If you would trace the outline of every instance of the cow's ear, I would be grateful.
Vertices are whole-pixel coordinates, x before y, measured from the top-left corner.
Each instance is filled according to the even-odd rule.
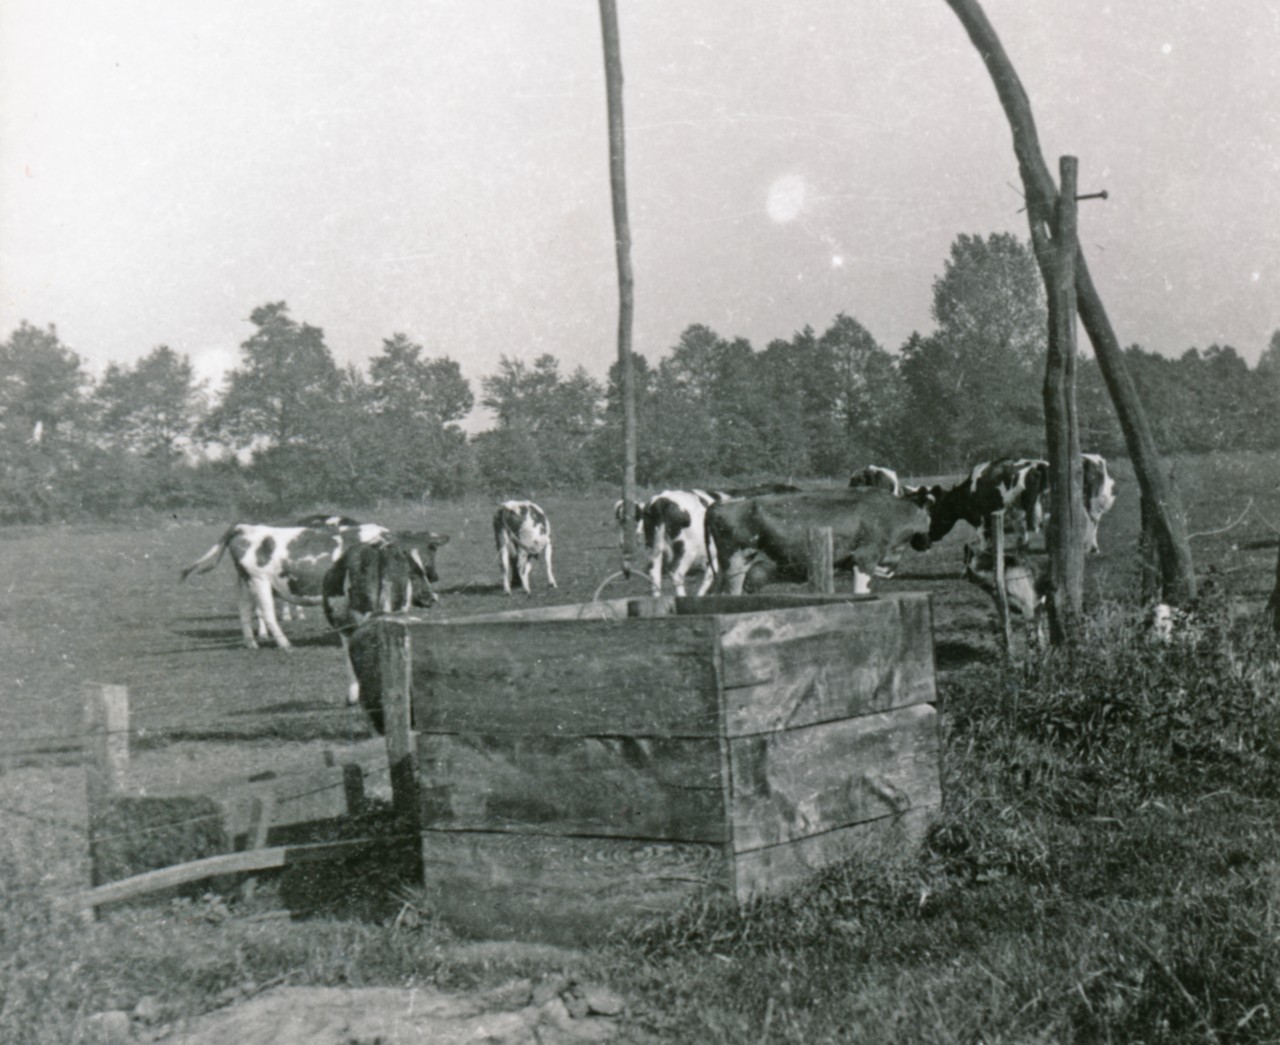
[[[441,547],[450,542],[450,535],[445,535],[429,534],[429,542],[435,547]]]

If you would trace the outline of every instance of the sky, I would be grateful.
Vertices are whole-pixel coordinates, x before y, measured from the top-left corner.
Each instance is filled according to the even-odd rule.
[[[334,0],[7,0],[0,4],[0,338],[25,321],[56,329],[98,376],[110,361],[129,365],[162,343],[188,356],[211,380],[235,364],[255,306],[284,299],[294,319],[321,327],[339,364],[364,363],[396,332],[460,363],[475,392],[503,355],[529,361],[546,352],[602,378],[616,353],[617,301],[599,12],[591,0],[392,0],[360,5]],[[931,292],[957,234],[1028,233],[1008,126],[978,55],[944,0],[623,0],[619,3],[636,305],[634,349],[654,362],[695,322],[762,347],[848,313],[893,352],[915,331],[931,331]],[[987,0],[982,4],[1027,88],[1050,169],[1064,152],[1080,157],[1080,192],[1108,191],[1109,200],[1081,203],[1079,235],[1120,341],[1169,354],[1229,343],[1253,364],[1280,323],[1280,0]]]

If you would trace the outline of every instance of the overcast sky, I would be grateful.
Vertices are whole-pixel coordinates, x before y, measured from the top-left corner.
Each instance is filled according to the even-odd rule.
[[[99,373],[108,361],[131,362],[162,343],[189,355],[207,375],[235,362],[253,307],[285,299],[294,318],[322,327],[339,363],[367,360],[396,331],[460,362],[475,388],[503,354],[528,359],[546,351],[602,377],[615,352],[616,297],[598,8],[591,0],[386,0],[372,5],[326,0],[2,0],[0,25],[0,338],[22,321],[49,325]],[[636,350],[656,360],[693,321],[763,345],[847,312],[895,351],[913,330],[930,331],[931,288],[958,233],[1027,232],[1008,128],[980,59],[944,0],[622,0],[620,12],[636,301]],[[1121,342],[1169,353],[1230,343],[1253,363],[1280,322],[1280,0],[985,0],[984,6],[1027,87],[1050,168],[1064,151],[1080,156],[1082,193],[1107,189],[1111,200],[1081,204],[1081,239]]]

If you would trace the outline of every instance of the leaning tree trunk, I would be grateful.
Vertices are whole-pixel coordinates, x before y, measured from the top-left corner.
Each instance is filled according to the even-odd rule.
[[[1195,575],[1181,507],[1163,472],[1149,426],[1104,307],[1091,278],[1083,253],[1076,249],[1075,278],[1079,312],[1118,416],[1143,497],[1150,503],[1165,601],[1183,606],[1195,596]],[[977,0],[946,0],[979,52],[992,80],[1011,128],[1015,152],[1024,188],[1033,246],[1044,273],[1050,244],[1049,231],[1058,194],[1041,152],[1029,101],[1008,57]]]
[[[599,0],[605,66],[608,121],[610,178],[619,292],[619,307],[617,339],[623,413],[624,472],[623,481],[623,557],[628,569],[636,554],[633,507],[636,500],[636,478],[637,440],[634,377],[631,354],[634,298],[625,174],[625,142],[622,97],[623,81],[616,5],[615,0]]]

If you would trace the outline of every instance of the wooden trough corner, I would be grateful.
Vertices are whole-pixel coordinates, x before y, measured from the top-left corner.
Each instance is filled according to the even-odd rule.
[[[373,621],[357,634],[364,696],[391,709],[411,708],[417,737],[402,763],[420,814],[427,900],[449,924],[472,935],[571,943],[592,940],[629,919],[660,917],[688,900],[723,894],[741,901],[787,888],[822,867],[858,854],[917,845],[941,798],[930,602],[925,594],[881,597],[785,596],[626,599],[453,619],[404,614]]]

